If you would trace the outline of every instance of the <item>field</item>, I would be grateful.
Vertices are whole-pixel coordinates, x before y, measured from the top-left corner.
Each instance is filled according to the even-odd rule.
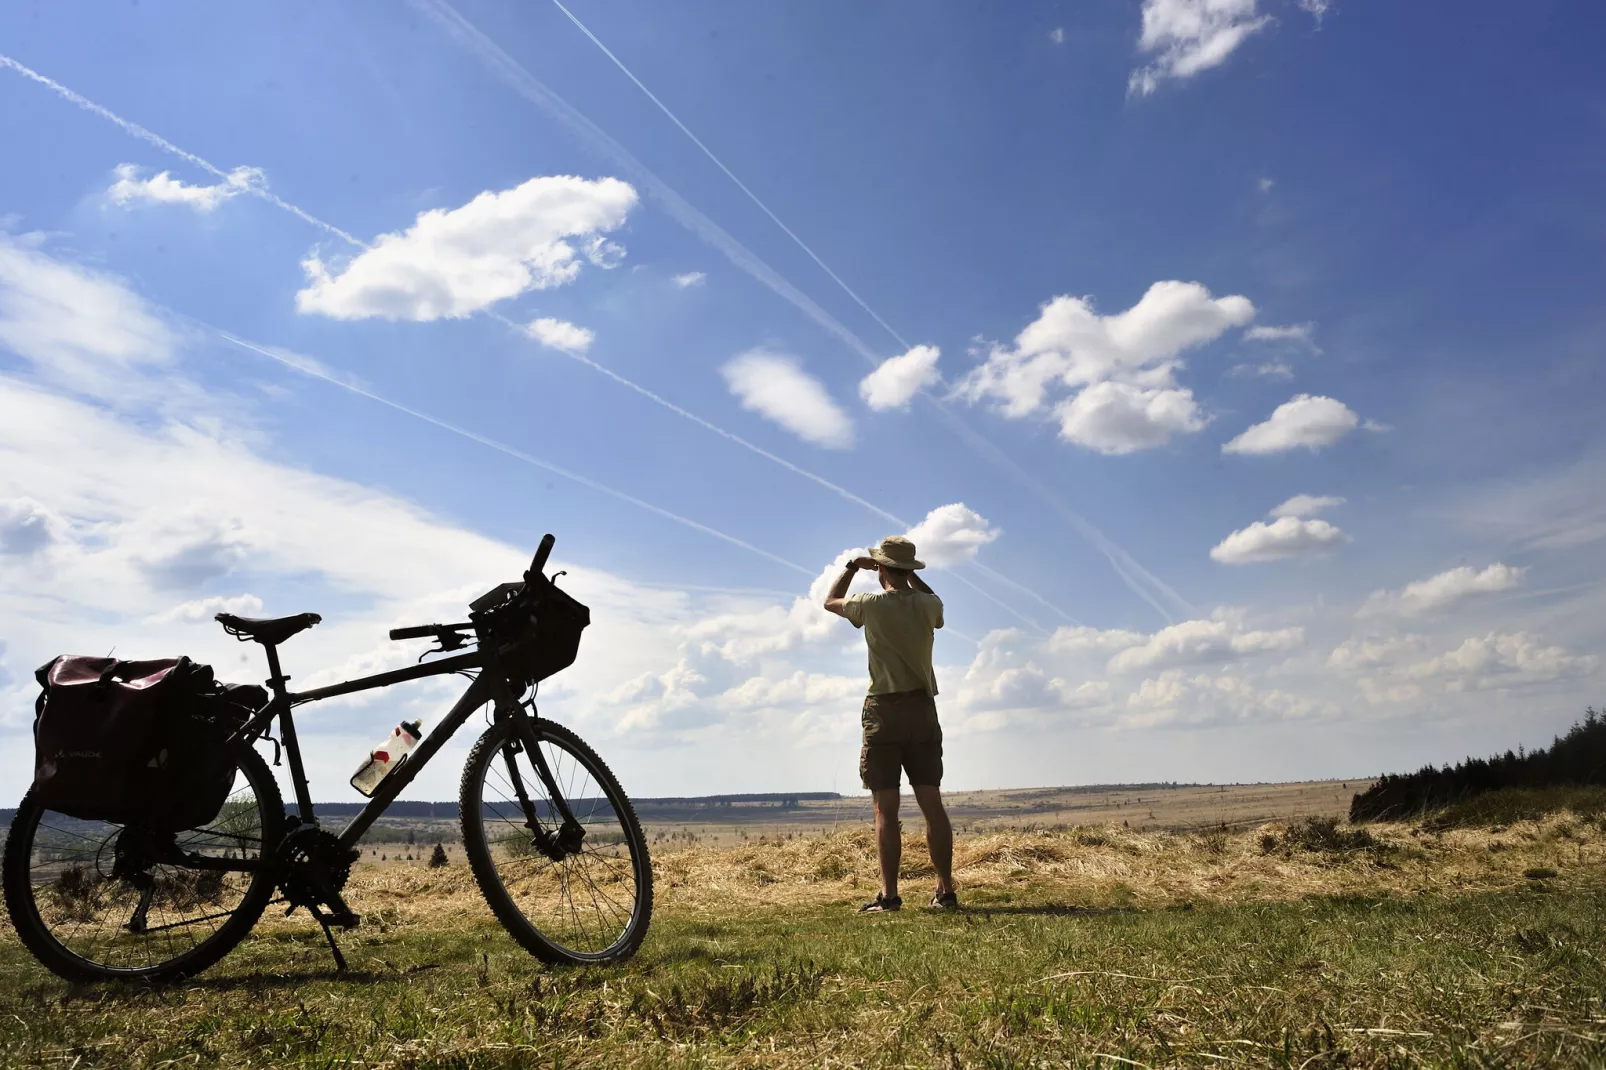
[[[1344,816],[1354,792],[1366,788],[1368,780],[1239,785],[1121,785],[956,792],[944,796],[955,827],[961,832],[1040,829],[1109,824],[1140,830],[1157,828],[1240,827],[1272,820],[1314,816]],[[868,795],[827,799],[804,799],[785,807],[772,802],[742,802],[726,805],[701,799],[637,801],[637,812],[656,844],[742,845],[763,837],[808,835],[863,828],[873,819]],[[407,846],[457,841],[456,819],[385,818],[365,837],[365,862],[407,854]],[[455,810],[452,804],[436,804],[438,811]],[[907,800],[914,821],[920,820]]]
[[[857,916],[852,909],[874,892],[873,844],[863,823],[754,820],[656,826],[657,905],[652,932],[637,959],[615,970],[551,970],[531,960],[500,932],[477,895],[458,849],[444,870],[393,861],[358,867],[348,892],[365,925],[341,939],[353,971],[336,977],[318,931],[303,918],[267,917],[256,936],[205,975],[173,989],[71,988],[34,966],[8,931],[0,931],[0,1063],[70,1067],[187,1065],[448,1067],[632,1065],[901,1066],[1606,1066],[1606,818],[1566,811],[1480,828],[1393,824],[1354,829],[1331,820],[1255,820],[1194,808],[1193,819],[1160,829],[1162,788],[1133,789],[1124,816],[1080,823],[1070,811],[1074,794],[994,793],[959,811],[962,912]],[[906,822],[905,896],[912,907],[930,887],[917,818]],[[1338,813],[1330,787],[1289,786],[1306,813]]]

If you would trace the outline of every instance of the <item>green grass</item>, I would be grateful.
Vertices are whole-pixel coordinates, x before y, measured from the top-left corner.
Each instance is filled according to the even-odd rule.
[[[619,969],[550,970],[524,956],[485,916],[366,927],[344,940],[355,974],[336,979],[315,928],[271,927],[198,980],[165,991],[106,986],[72,989],[34,966],[12,938],[0,942],[0,1064],[90,1067],[182,1065],[455,1067],[623,1065],[1118,1066],[1606,1066],[1606,875],[1591,867],[1510,891],[1394,897],[1330,897],[1245,905],[1070,909],[1055,887],[1024,884],[950,916],[912,910],[880,917],[856,916],[849,898],[772,910],[749,904],[664,914],[637,960]]]

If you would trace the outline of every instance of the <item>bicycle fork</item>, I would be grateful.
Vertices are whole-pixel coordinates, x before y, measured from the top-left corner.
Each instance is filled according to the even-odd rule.
[[[522,707],[516,707],[512,715],[516,737],[503,744],[502,753],[509,777],[532,835],[532,845],[544,855],[555,862],[580,851],[585,831],[573,814],[563,793],[559,788],[540,745],[537,728],[539,717],[526,716]],[[542,824],[515,760],[520,748],[527,753],[547,794],[550,808],[555,809],[561,820],[560,827],[554,832]]]

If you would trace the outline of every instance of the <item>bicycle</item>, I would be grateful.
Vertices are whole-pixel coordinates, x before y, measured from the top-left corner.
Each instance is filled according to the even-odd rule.
[[[265,647],[270,698],[228,741],[236,765],[233,791],[213,822],[178,832],[74,819],[38,806],[31,788],[16,811],[3,859],[4,896],[20,940],[48,969],[71,981],[136,980],[162,983],[188,977],[214,964],[243,940],[272,901],[307,910],[321,927],[340,971],[347,967],[330,927],[353,928],[361,921],[341,897],[363,835],[457,730],[478,710],[490,706],[491,721],[470,752],[460,782],[459,813],[464,845],[478,887],[499,922],[530,954],[547,963],[619,963],[636,953],[651,921],[652,877],[647,844],[631,803],[607,766],[574,732],[537,714],[533,685],[572,662],[589,613],[543,574],[555,538],[547,534],[522,582],[502,584],[470,604],[469,622],[394,629],[391,640],[433,637],[437,642],[414,666],[293,693],[278,657],[278,645],[321,621],[316,613],[261,620],[218,614],[226,632]],[[337,834],[323,829],[315,815],[291,711],[307,703],[448,673],[466,674],[473,681],[441,722],[379,784],[370,802]],[[297,808],[287,812],[276,781],[256,743],[270,741],[288,762]]]

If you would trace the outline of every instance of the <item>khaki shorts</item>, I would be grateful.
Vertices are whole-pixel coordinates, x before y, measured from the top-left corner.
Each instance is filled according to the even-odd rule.
[[[943,772],[942,751],[942,734],[933,697],[923,690],[867,695],[862,712],[863,739],[860,762],[862,786],[871,791],[900,788],[900,771],[906,771],[911,786],[940,786]]]

